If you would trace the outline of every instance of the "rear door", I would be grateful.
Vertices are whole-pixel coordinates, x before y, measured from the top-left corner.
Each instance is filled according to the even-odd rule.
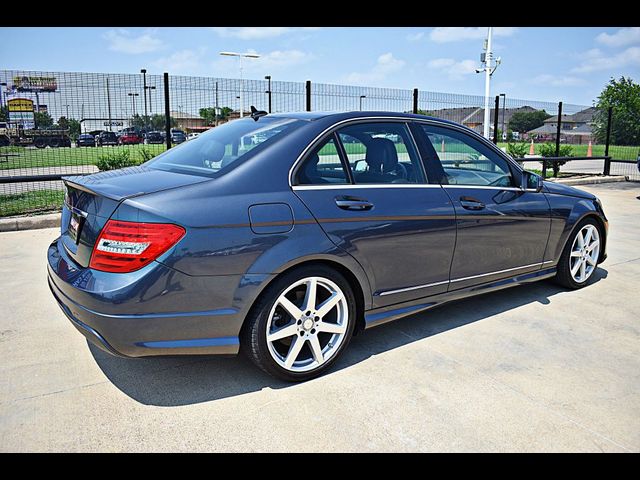
[[[423,157],[434,177],[439,177],[440,182],[454,205],[457,218],[457,239],[451,270],[450,291],[541,269],[550,229],[550,209],[544,194],[520,189],[520,172],[510,165],[508,161],[483,141],[460,129],[421,123],[419,128],[423,141],[420,145],[424,152]]]
[[[303,160],[294,173],[293,190],[307,206],[333,242],[354,256],[367,272],[374,295],[374,306],[385,306],[446,291],[455,238],[454,209],[448,197],[440,185],[429,184],[409,130],[404,122],[356,122],[338,129],[320,141]]]

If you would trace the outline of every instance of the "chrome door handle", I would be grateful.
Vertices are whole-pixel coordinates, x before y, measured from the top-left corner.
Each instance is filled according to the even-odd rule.
[[[338,207],[345,210],[360,211],[367,211],[372,209],[374,205],[367,200],[354,197],[343,196],[335,197],[335,202]]]
[[[460,197],[460,202],[462,207],[468,210],[480,210],[485,208],[485,204],[482,202],[478,200],[471,197],[467,197],[463,196],[464,197]]]

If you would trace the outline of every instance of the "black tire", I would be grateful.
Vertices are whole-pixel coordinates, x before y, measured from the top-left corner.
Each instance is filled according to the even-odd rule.
[[[600,248],[602,248],[603,242],[603,234],[602,229],[598,222],[592,218],[585,218],[577,224],[571,233],[564,248],[557,266],[557,273],[553,280],[558,284],[564,287],[572,289],[578,289],[587,285],[593,280],[598,264],[594,267],[593,273],[583,282],[577,282],[571,274],[570,267],[570,256],[572,247],[576,237],[581,230],[587,225],[592,225],[597,228],[600,239]]]
[[[47,143],[45,139],[41,137],[37,137],[34,141],[34,146],[37,148],[45,148],[47,145]]]
[[[273,376],[286,381],[295,382],[306,381],[319,376],[326,372],[347,347],[353,334],[357,314],[355,297],[349,283],[340,273],[325,265],[311,265],[298,268],[287,273],[273,281],[261,295],[252,308],[247,318],[241,334],[241,350],[263,371]],[[280,366],[272,357],[267,346],[266,331],[269,315],[274,304],[280,295],[291,285],[299,280],[312,276],[323,277],[332,281],[341,289],[345,296],[348,308],[348,322],[345,336],[337,351],[326,362],[312,370],[304,372],[292,372]]]
[[[49,145],[53,148],[58,148],[60,145],[60,140],[57,138],[51,138],[49,141]]]

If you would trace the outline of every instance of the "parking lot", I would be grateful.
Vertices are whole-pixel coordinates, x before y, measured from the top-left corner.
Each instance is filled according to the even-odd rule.
[[[610,221],[609,258],[596,272],[594,284],[578,291],[566,291],[547,281],[457,302],[365,332],[354,339],[345,355],[328,375],[301,385],[277,382],[256,369],[244,358],[182,357],[143,359],[116,359],[87,344],[55,304],[46,282],[46,246],[59,234],[57,229],[0,233],[0,451],[494,451],[640,451],[640,248],[640,183],[614,183],[580,187],[600,196]]]

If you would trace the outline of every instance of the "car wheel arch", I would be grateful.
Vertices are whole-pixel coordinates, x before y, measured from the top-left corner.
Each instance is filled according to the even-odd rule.
[[[562,243],[562,247],[558,251],[560,256],[567,245],[573,238],[580,224],[586,219],[594,219],[601,235],[601,239],[602,245],[600,251],[599,263],[603,260],[602,256],[606,250],[606,228],[603,219],[594,211],[590,210],[581,214],[576,220],[572,222],[571,230]]]
[[[260,290],[252,301],[251,305],[248,309],[241,328],[243,330],[255,306],[259,301],[274,281],[282,276],[300,268],[315,265],[320,265],[328,267],[336,271],[344,276],[352,287],[354,296],[356,300],[356,323],[354,333],[365,329],[365,324],[364,313],[370,301],[366,301],[366,296],[368,291],[370,298],[370,288],[362,284],[362,282],[352,270],[341,262],[328,258],[306,258],[288,265],[273,275],[261,286]]]

